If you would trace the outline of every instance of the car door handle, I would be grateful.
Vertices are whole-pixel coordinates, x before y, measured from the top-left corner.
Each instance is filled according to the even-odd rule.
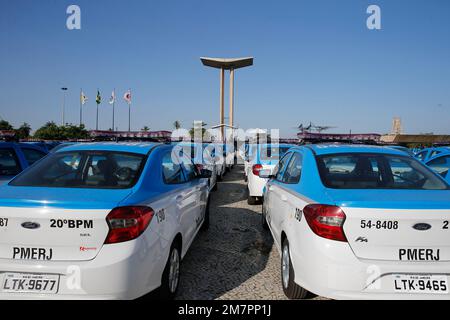
[[[287,201],[287,197],[285,195],[281,195],[280,197],[282,201],[286,202]]]

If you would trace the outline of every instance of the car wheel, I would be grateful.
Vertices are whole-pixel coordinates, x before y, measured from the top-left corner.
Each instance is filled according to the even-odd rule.
[[[178,288],[180,277],[181,257],[179,244],[174,242],[171,247],[168,260],[165,268],[163,274],[161,284],[161,297],[164,299],[174,299]]]
[[[257,203],[257,197],[252,196],[248,196],[247,203],[250,205],[256,205]]]
[[[264,206],[262,206],[261,219],[262,227],[264,230],[268,230],[269,228],[268,224],[267,223],[266,216],[264,208]]]
[[[287,239],[285,239],[282,246],[281,269],[281,278],[282,282],[283,290],[286,296],[290,299],[304,299],[308,295],[308,291],[301,287],[294,282],[295,275],[292,264],[290,256],[289,243]]]
[[[205,214],[203,223],[201,229],[203,231],[205,231],[209,229],[210,221],[210,202],[209,198],[208,198],[205,210]]]

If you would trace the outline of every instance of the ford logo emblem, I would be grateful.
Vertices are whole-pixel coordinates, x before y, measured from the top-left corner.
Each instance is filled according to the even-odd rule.
[[[40,224],[35,222],[25,222],[21,224],[22,227],[28,229],[36,229],[40,228]]]
[[[424,223],[418,223],[414,225],[413,224],[413,228],[416,230],[421,231],[425,231],[431,229],[432,226],[430,224]]]

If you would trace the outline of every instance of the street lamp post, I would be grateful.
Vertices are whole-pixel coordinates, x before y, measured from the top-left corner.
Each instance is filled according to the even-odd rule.
[[[63,96],[62,113],[62,121],[61,125],[64,126],[65,124],[65,107],[66,93],[68,89],[67,87],[62,87],[61,89],[63,92]]]

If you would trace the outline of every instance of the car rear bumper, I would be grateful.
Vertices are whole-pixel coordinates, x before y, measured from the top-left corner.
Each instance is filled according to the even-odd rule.
[[[149,255],[148,252],[159,253],[157,246],[148,247],[149,243],[141,237],[136,240],[112,245],[104,245],[95,259],[88,261],[55,262],[41,261],[25,261],[0,259],[0,299],[124,299],[135,299],[159,287],[161,283],[161,276],[167,258],[160,255]],[[4,276],[7,273],[31,273],[59,275],[59,288],[57,293],[53,294],[21,293],[2,292]]]
[[[318,295],[334,299],[396,299],[403,300],[426,299],[450,299],[450,293],[439,294],[435,293],[403,293],[395,291],[394,282],[394,277],[399,274],[434,275],[441,275],[447,277],[448,284],[450,284],[450,262],[407,262],[364,260],[356,258],[348,243],[329,240],[318,237],[311,232],[308,238],[312,241],[289,240],[290,244],[292,261],[295,273],[295,282],[304,288]],[[292,246],[292,241],[297,241],[296,245]]]

